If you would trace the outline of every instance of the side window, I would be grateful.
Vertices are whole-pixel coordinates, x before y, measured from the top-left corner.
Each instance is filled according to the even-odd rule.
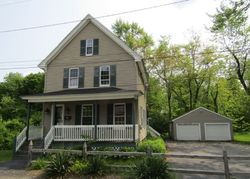
[[[100,76],[99,83],[100,81],[100,86],[110,86],[110,66],[100,66],[100,73],[99,71]]]
[[[78,88],[78,83],[79,73],[79,69],[77,68],[70,68],[69,71],[69,85],[68,83],[69,88]]]
[[[92,56],[93,54],[93,39],[90,39],[86,40],[86,48],[85,52],[86,54],[84,55],[88,56]]]

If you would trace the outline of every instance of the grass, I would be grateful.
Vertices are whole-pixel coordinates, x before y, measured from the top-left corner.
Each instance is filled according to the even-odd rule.
[[[11,150],[0,150],[0,162],[3,162],[11,160],[13,156],[13,151]]]
[[[234,136],[234,141],[242,143],[245,143],[250,144],[250,132],[247,132],[243,133],[235,133]]]

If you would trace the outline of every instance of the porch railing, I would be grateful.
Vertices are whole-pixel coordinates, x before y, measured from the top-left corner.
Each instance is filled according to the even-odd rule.
[[[54,140],[57,141],[86,141],[94,139],[94,125],[82,126],[64,125],[59,125],[55,126],[55,133]]]
[[[134,126],[132,125],[97,125],[96,127],[93,125],[57,125],[52,127],[45,138],[44,143],[44,147],[47,149],[53,140],[56,141],[87,141],[91,140],[102,141],[129,141],[138,140],[138,125],[135,125],[135,135],[134,132]]]
[[[97,128],[97,140],[100,141],[132,141],[133,139],[133,125],[98,125]],[[135,136],[136,138],[136,133]],[[136,126],[137,128],[137,125]]]
[[[18,151],[19,149],[25,141],[27,137],[26,135],[27,129],[27,127],[25,127],[19,134],[16,138],[15,149],[15,151]]]
[[[48,148],[54,139],[54,135],[55,127],[54,126],[52,127],[51,128],[46,136],[44,140],[44,148],[47,149],[48,149]]]
[[[28,140],[42,139],[43,137],[43,127],[41,126],[30,126],[29,129],[29,139]]]

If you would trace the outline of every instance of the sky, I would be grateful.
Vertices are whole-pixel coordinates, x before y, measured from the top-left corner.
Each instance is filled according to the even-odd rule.
[[[0,82],[3,81],[5,76],[11,72],[18,72],[24,75],[41,71],[37,66],[58,44],[77,24],[77,22],[58,26],[4,33],[2,31],[59,23],[83,19],[87,14],[91,14],[93,17],[97,17],[154,6],[175,2],[181,0],[126,0],[122,1],[114,0],[93,0],[89,1],[85,0],[0,0]],[[136,22],[157,41],[163,36],[170,36],[172,43],[180,44],[185,43],[190,39],[190,32],[194,32],[200,34],[203,42],[206,43],[212,37],[207,29],[211,24],[211,20],[208,15],[216,13],[216,7],[218,7],[222,0],[191,0],[184,2],[147,10],[102,18],[96,19],[110,29],[117,19],[121,19],[130,22]]]

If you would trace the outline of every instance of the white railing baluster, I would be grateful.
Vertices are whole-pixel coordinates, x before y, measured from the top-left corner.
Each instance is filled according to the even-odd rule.
[[[18,151],[19,149],[25,141],[27,138],[26,134],[27,130],[27,125],[19,134],[16,138],[16,143],[15,147],[16,145],[15,151]]]
[[[57,130],[54,126],[52,127],[51,128],[46,136],[44,140],[44,148],[47,149],[48,149],[48,148],[52,142],[55,136],[57,136],[58,131]]]
[[[85,141],[92,140],[94,139],[95,127],[94,125],[76,125],[78,126],[72,125],[58,125],[56,126],[55,127],[55,135],[54,140],[57,141]],[[133,125],[97,125],[97,141],[133,141]],[[135,131],[136,141],[138,138],[138,125],[136,125],[135,127]]]

